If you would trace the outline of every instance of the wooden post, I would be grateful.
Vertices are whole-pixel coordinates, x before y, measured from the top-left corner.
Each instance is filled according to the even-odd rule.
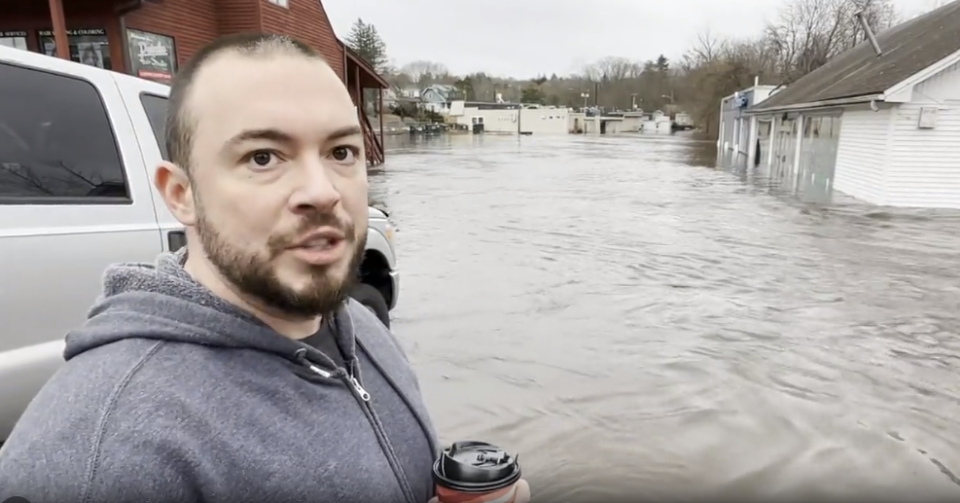
[[[62,0],[48,0],[52,24],[52,32],[54,36],[56,49],[56,56],[60,58],[69,60],[70,56],[68,39],[66,31],[65,15],[64,14]]]
[[[381,147],[385,141],[384,136],[384,122],[383,117],[384,117],[383,94],[383,89],[378,87],[378,100],[380,137],[380,141]]]
[[[362,114],[365,114],[366,112],[364,108],[364,97],[362,91],[360,80],[361,76],[359,63],[354,65],[355,88],[356,94],[358,101],[357,105]]]

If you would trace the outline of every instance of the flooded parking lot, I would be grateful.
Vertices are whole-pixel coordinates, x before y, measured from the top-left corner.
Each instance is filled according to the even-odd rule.
[[[736,172],[713,168],[713,146],[683,137],[466,137],[394,145],[385,167],[371,174],[371,196],[396,222],[403,289],[393,325],[415,365],[443,441],[483,438],[519,452],[537,501],[599,501],[722,496],[755,499],[874,495],[878,501],[960,494],[960,432],[956,418],[960,417],[960,280],[960,214],[885,210],[847,203],[816,207],[776,193]]]

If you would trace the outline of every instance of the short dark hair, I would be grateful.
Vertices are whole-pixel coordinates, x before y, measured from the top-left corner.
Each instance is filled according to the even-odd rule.
[[[277,52],[286,52],[326,62],[325,58],[317,51],[302,41],[283,35],[260,33],[243,33],[221,37],[202,47],[174,77],[168,101],[168,113],[165,126],[166,136],[166,145],[171,161],[190,174],[192,146],[196,123],[196,118],[191,116],[187,107],[186,101],[197,74],[205,64],[221,53],[230,52],[253,55]]]

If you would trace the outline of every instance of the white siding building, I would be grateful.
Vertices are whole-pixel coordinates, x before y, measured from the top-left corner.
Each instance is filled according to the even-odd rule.
[[[746,114],[748,108],[765,100],[778,89],[777,86],[755,84],[754,86],[737,92],[721,99],[720,126],[718,140],[718,147],[723,151],[731,151],[736,155],[749,155],[752,150],[749,146],[756,143],[758,127],[760,126],[759,117]]]
[[[484,131],[489,133],[530,134],[569,134],[570,111],[566,108],[534,106],[504,103],[466,102],[457,100],[452,102],[448,112],[448,121],[470,128],[479,119],[484,125]]]
[[[956,1],[877,35],[880,54],[866,41],[747,110],[747,114],[759,121],[757,139],[746,155],[769,172],[769,177],[800,193],[828,195],[835,190],[876,205],[960,209],[960,36],[960,1]]]

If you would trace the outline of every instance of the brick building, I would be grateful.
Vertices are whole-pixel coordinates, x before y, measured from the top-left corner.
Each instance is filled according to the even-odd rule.
[[[320,0],[4,0],[0,5],[0,44],[61,57],[162,82],[169,81],[181,65],[206,43],[221,35],[253,31],[287,34],[309,43],[322,53],[347,86],[360,111],[368,110],[373,104],[382,111],[382,90],[389,86],[381,76],[337,38]],[[366,113],[360,113],[366,138],[369,161],[373,164],[383,163],[382,132],[382,112],[378,131],[370,122]],[[378,104],[366,103],[364,96],[378,95]],[[363,92],[374,88],[376,93]]]

